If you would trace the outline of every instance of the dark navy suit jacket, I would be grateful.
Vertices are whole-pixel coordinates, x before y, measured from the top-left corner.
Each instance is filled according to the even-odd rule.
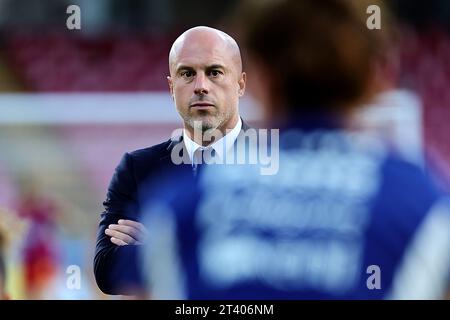
[[[157,176],[162,172],[172,169],[176,165],[172,162],[171,155],[173,148],[183,142],[180,155],[185,157],[188,153],[184,151],[184,144],[181,136],[148,148],[138,150],[125,154],[117,167],[109,185],[106,199],[103,204],[105,210],[102,212],[98,230],[94,261],[94,272],[96,281],[101,291],[107,294],[135,294],[143,292],[144,286],[138,252],[138,245],[117,246],[110,241],[110,237],[106,235],[105,231],[110,224],[117,224],[119,219],[140,220],[140,210],[139,195],[146,182]],[[182,166],[191,171],[191,164],[186,160]],[[250,127],[243,122],[241,132],[246,130]]]

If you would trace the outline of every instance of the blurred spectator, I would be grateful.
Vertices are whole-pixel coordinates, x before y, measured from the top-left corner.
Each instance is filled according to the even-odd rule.
[[[241,38],[247,49],[247,69],[249,76],[249,88],[264,108],[267,123],[281,128],[279,150],[272,140],[271,152],[280,152],[280,170],[276,175],[264,176],[252,166],[206,167],[197,181],[180,170],[167,171],[156,181],[152,181],[144,198],[149,238],[144,253],[149,290],[155,298],[234,299],[435,299],[444,297],[450,269],[450,208],[448,199],[419,167],[408,162],[372,137],[353,131],[352,114],[382,90],[386,75],[377,71],[377,64],[388,58],[391,31],[388,11],[381,1],[311,0],[286,0],[273,2],[252,1],[246,4],[237,16]],[[366,27],[367,7],[376,3],[382,11],[381,30],[370,30]]]
[[[4,230],[0,229],[0,300],[2,300],[7,299],[6,288],[6,270],[5,255],[4,250],[5,252],[4,246],[5,248],[5,241],[3,231]]]
[[[27,233],[25,237],[22,250],[25,276],[25,285],[27,294],[27,298],[38,299],[47,293],[45,291],[55,277],[58,268],[59,258],[57,249],[60,245],[56,236],[58,211],[59,209],[53,201],[47,197],[42,195],[37,186],[30,180],[22,181],[22,189],[19,197],[20,201],[18,205],[18,215],[23,219],[27,219],[30,225]]]
[[[21,290],[19,282],[22,277],[20,273],[20,267],[16,258],[19,252],[25,231],[26,231],[28,226],[25,221],[17,217],[17,215],[0,207],[0,299],[21,298],[20,290]]]

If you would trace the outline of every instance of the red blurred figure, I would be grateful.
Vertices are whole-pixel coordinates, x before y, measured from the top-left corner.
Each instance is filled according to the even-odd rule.
[[[58,257],[56,247],[56,221],[58,209],[55,203],[51,200],[41,195],[32,186],[28,185],[22,193],[18,207],[18,213],[20,217],[29,220],[30,224],[23,246],[23,256],[25,284],[25,291],[28,298],[35,299],[39,299],[46,292],[42,291],[49,285],[56,274],[58,262]]]

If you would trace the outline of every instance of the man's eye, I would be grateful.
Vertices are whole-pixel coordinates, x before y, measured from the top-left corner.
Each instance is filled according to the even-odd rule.
[[[210,74],[212,77],[216,77],[220,75],[221,73],[222,75],[222,72],[218,70],[212,70],[210,73]]]
[[[183,71],[182,73],[181,71],[181,76],[187,78],[189,78],[193,76],[193,72],[191,71]]]

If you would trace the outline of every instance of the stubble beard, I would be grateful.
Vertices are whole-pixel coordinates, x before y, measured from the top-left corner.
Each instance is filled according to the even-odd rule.
[[[215,130],[219,128],[233,117],[233,111],[227,112],[218,112],[216,108],[215,112],[201,111],[195,115],[189,114],[181,115],[186,125],[193,129],[195,131],[200,131],[202,134],[209,130]]]

